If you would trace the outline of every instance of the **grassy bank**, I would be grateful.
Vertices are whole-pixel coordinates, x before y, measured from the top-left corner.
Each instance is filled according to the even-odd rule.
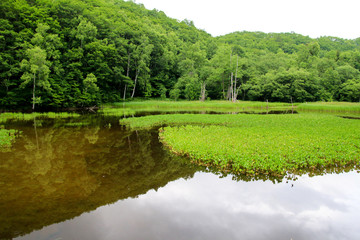
[[[187,114],[185,115],[164,115],[125,119],[120,122],[134,129],[168,125],[161,129],[160,136],[162,142],[174,153],[188,156],[192,161],[202,164],[216,166],[226,171],[251,174],[264,173],[282,174],[293,173],[306,168],[320,169],[331,166],[344,166],[350,164],[359,164],[360,158],[360,120],[345,119],[329,115],[302,114],[286,115],[246,115],[242,114],[232,115],[201,115]]]
[[[360,114],[360,103],[340,102],[324,102],[302,103],[294,103],[296,104],[273,102],[263,102],[241,101],[234,102],[224,101],[207,101],[203,102],[197,101],[163,101],[150,100],[146,101],[135,101],[123,103],[116,103],[105,106],[104,111],[108,111],[108,115],[119,111],[119,116],[125,112],[125,116],[129,111],[134,112],[144,112],[148,111],[165,112],[187,111],[216,112],[263,112],[281,110],[292,110],[308,112],[320,112],[343,113],[349,113]],[[123,109],[121,110],[114,110],[116,109]]]
[[[289,103],[256,102],[246,101],[238,101],[235,103],[227,101],[203,101],[205,102],[197,101],[162,101],[150,100],[148,101],[138,101],[122,103],[116,103],[107,106],[122,107],[132,109],[138,111],[217,111],[219,112],[234,111],[238,112],[252,109],[263,110],[270,109],[268,110],[277,109],[289,109],[292,105]]]

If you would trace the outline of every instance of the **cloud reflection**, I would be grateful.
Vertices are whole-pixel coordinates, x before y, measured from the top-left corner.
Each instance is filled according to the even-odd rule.
[[[221,178],[210,173],[196,173],[194,178],[186,180],[182,179],[168,183],[165,187],[151,191],[134,199],[127,199],[114,204],[101,207],[92,212],[56,225],[50,226],[18,239],[171,239],[295,239],[360,239],[360,230],[357,225],[360,219],[360,187],[356,184],[360,179],[360,175],[355,172],[342,174],[311,177],[302,176],[294,183],[294,187],[286,183],[273,184],[269,181],[241,182],[232,181],[231,177]]]

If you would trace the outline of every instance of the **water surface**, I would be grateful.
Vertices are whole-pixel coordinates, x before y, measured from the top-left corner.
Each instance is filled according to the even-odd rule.
[[[319,176],[311,178],[302,176],[297,182],[274,184],[270,181],[240,182],[233,181],[230,177],[222,178],[210,173],[196,173],[194,178],[186,180],[182,179],[171,182],[164,187],[157,190],[151,190],[146,194],[134,199],[121,200],[113,204],[101,207],[96,210],[67,221],[49,226],[18,239],[360,239],[360,231],[358,225],[360,218],[359,214],[360,188],[357,183],[360,179],[358,173],[352,172],[348,174]]]
[[[6,124],[7,128],[20,129],[22,133],[13,146],[12,151],[0,153],[0,239],[200,239],[360,239],[360,230],[357,223],[360,222],[360,175],[355,171],[311,177],[305,175],[294,181],[257,181],[244,177],[222,176],[202,168],[196,167],[183,159],[171,155],[159,144],[157,131],[129,131],[118,125],[118,118],[92,116],[80,119],[54,120],[36,119],[25,122],[11,122]]]

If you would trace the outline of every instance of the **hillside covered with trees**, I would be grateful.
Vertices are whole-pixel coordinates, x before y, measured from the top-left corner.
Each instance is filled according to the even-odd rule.
[[[136,98],[166,98],[196,100],[215,99],[295,102],[316,101],[360,101],[360,39],[348,40],[335,37],[322,37],[315,39],[294,33],[237,32],[214,38],[203,30],[198,30],[190,20],[179,21],[170,18],[160,11],[147,9],[131,1],[115,0],[1,0],[0,8],[0,108],[5,109],[27,108],[40,109],[55,109],[92,106]]]

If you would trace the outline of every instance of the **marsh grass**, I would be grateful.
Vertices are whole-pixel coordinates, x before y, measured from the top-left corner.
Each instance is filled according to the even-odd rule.
[[[124,119],[119,122],[135,129],[165,126],[160,131],[160,139],[173,153],[187,156],[193,161],[199,164],[215,166],[221,169],[235,173],[256,174],[262,173],[283,175],[302,171],[302,169],[323,169],[334,166],[358,165],[360,160],[360,121],[358,120],[340,118],[332,115],[320,114],[268,115],[248,115],[244,114],[230,115],[202,115],[186,114],[182,115],[174,114]]]
[[[315,102],[313,103],[305,103],[298,105],[297,110],[300,111],[304,111],[323,112],[331,112],[352,113],[356,113],[360,114],[360,103],[340,102]]]
[[[293,106],[289,103],[273,103],[261,102],[239,101],[235,103],[227,101],[203,101],[205,102],[197,101],[162,101],[151,100],[147,101],[143,101],[120,103],[115,103],[111,105],[115,107],[120,107],[132,109],[136,111],[208,111],[227,112],[231,111],[236,112],[246,111],[250,109],[262,110],[285,109],[289,109]]]

